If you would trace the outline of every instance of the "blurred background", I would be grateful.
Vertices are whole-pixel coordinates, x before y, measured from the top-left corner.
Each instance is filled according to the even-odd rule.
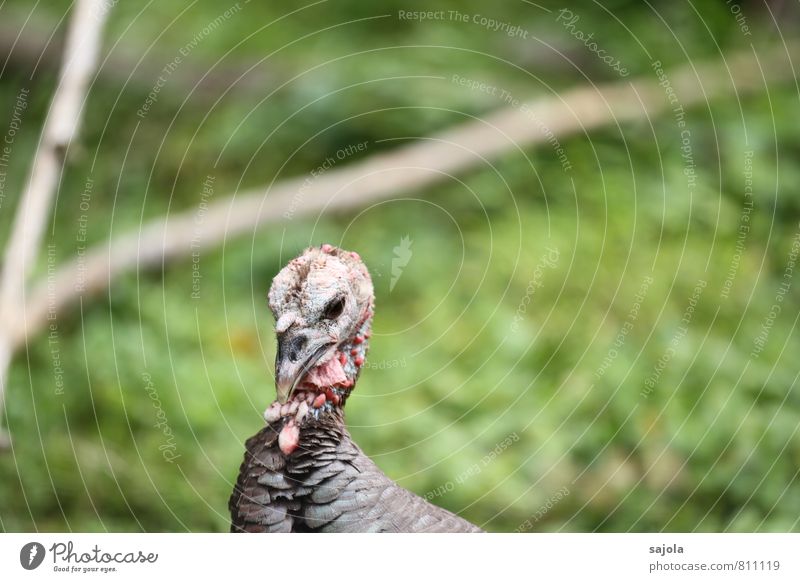
[[[9,372],[2,423],[11,443],[0,455],[0,531],[226,531],[227,501],[243,455],[243,441],[263,426],[262,412],[273,399],[274,338],[265,296],[275,272],[306,246],[327,242],[360,252],[373,276],[378,304],[369,362],[346,409],[354,440],[398,483],[492,531],[797,531],[800,527],[800,414],[797,250],[800,243],[800,136],[797,83],[789,57],[800,14],[798,2],[645,3],[626,1],[556,3],[452,1],[368,3],[332,0],[290,8],[262,2],[110,3],[97,74],[90,87],[79,138],[70,147],[35,274],[40,277],[114,235],[139,231],[144,221],[185,211],[202,223],[207,206],[243,190],[258,191],[292,178],[314,182],[335,171],[530,100],[560,98],[566,91],[646,80],[659,90],[642,95],[662,108],[657,114],[615,119],[601,98],[588,109],[609,120],[567,133],[546,117],[532,118],[547,140],[506,150],[429,185],[354,205],[304,212],[300,193],[296,213],[173,260],[122,273],[105,289],[81,291],[15,354]],[[58,76],[70,1],[0,2],[0,133],[13,138],[0,189],[0,239],[5,245]],[[744,54],[762,73],[743,91],[729,81],[709,97],[678,85],[676,72],[705,64],[729,79]],[[443,11],[427,19],[414,12]]]

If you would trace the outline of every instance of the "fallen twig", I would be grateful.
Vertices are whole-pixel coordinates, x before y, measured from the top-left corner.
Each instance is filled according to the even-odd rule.
[[[33,160],[25,189],[22,193],[10,236],[6,246],[0,281],[0,397],[0,411],[2,407],[8,368],[13,352],[19,345],[18,330],[27,328],[30,324],[25,307],[27,281],[36,263],[43,234],[63,167],[65,154],[70,143],[77,134],[88,87],[95,70],[100,46],[102,29],[109,7],[103,0],[78,0],[71,18],[60,76]]]

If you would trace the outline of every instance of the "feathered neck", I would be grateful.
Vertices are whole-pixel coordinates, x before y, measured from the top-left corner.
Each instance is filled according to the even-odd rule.
[[[371,301],[365,310],[355,333],[348,339],[340,343],[335,352],[308,371],[288,402],[282,404],[276,400],[267,409],[264,414],[264,419],[279,432],[279,446],[285,455],[291,455],[302,443],[302,433],[305,428],[320,424],[343,424],[343,409],[354,388],[366,360],[371,334],[373,307]]]

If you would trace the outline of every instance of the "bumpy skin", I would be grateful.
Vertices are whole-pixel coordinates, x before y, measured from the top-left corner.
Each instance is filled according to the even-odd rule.
[[[282,454],[277,444],[280,421],[267,426],[247,441],[245,457],[229,506],[232,514],[232,532],[481,532],[479,528],[451,513],[428,502],[394,483],[371,461],[351,439],[344,425],[341,414],[337,412],[303,429],[299,448],[289,456]]]
[[[355,384],[367,353],[372,319],[373,291],[369,273],[358,255],[328,245],[308,249],[275,276],[268,300],[275,316],[279,345],[285,345],[276,358],[276,382],[287,387],[295,376],[303,380],[292,394],[285,390],[290,402],[276,401],[265,413],[268,425],[247,441],[244,461],[229,504],[234,532],[477,532],[481,529],[445,510],[431,504],[394,483],[353,443],[344,423],[343,408]],[[321,340],[331,346],[312,369],[302,366],[302,362]],[[345,299],[335,316],[326,316],[332,297]]]

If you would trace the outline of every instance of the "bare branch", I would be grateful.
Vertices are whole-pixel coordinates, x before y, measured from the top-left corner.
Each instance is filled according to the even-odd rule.
[[[546,142],[550,137],[531,119],[541,119],[557,138],[618,122],[660,114],[671,106],[654,73],[650,78],[576,89],[496,112],[426,139],[339,169],[333,169],[306,185],[301,177],[285,181],[266,188],[241,192],[209,205],[205,213],[200,248],[216,247],[227,239],[249,233],[264,225],[318,212],[359,207],[369,202],[428,186],[481,163],[483,158],[494,158],[517,148]],[[47,311],[63,308],[82,294],[75,290],[82,287],[88,292],[103,290],[117,275],[143,268],[160,268],[165,261],[190,256],[195,228],[195,211],[187,211],[147,223],[140,231],[122,235],[87,252],[80,263],[75,260],[58,270],[49,285],[57,291],[48,295],[48,284],[41,283],[28,302],[26,326],[17,330],[13,344],[19,346],[45,326]],[[684,108],[723,96],[765,90],[767,82],[794,80],[790,57],[798,53],[798,46],[793,45],[759,52],[738,53],[722,62],[683,66],[666,72]]]
[[[71,141],[77,134],[88,86],[95,69],[100,46],[102,29],[109,7],[105,0],[78,0],[71,18],[60,76],[33,160],[26,186],[21,196],[11,233],[6,247],[0,283],[0,380],[0,407],[2,402],[10,358],[17,344],[14,332],[27,324],[25,315],[26,283],[36,263],[43,234],[63,167],[65,153]]]

